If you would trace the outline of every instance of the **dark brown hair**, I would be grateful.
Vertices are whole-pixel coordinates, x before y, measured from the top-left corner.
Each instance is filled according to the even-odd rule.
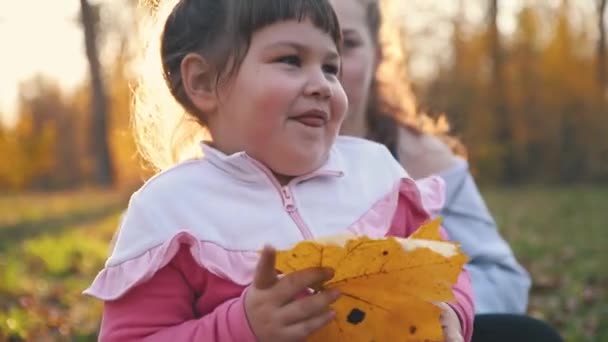
[[[394,117],[388,114],[389,111],[396,110],[387,103],[383,101],[378,84],[377,78],[374,76],[371,86],[371,93],[368,101],[365,115],[368,129],[367,132],[367,138],[385,145],[389,150],[394,151],[398,142],[398,124]],[[373,41],[375,45],[380,45],[380,29],[382,22],[380,7],[378,1],[370,1],[366,6],[367,20],[368,28]]]
[[[318,28],[330,35],[338,48],[340,47],[341,33],[336,14],[328,0],[180,0],[173,9],[165,23],[161,38],[161,57],[164,77],[172,95],[182,106],[202,124],[206,124],[203,113],[198,113],[191,103],[183,89],[180,67],[183,58],[190,53],[198,53],[210,63],[216,75],[216,84],[229,79],[237,72],[248,50],[253,33],[267,26],[280,21],[308,19]]]
[[[141,49],[137,61],[137,79],[135,84],[131,120],[136,146],[143,161],[155,171],[166,169],[181,161],[201,157],[199,142],[211,138],[206,128],[206,115],[195,109],[182,86],[181,64],[185,56],[191,53],[199,53],[213,68],[216,83],[227,81],[237,73],[247,53],[253,34],[268,25],[287,20],[310,20],[315,26],[328,34],[336,44],[339,52],[341,33],[336,15],[328,0],[140,0],[142,18],[138,21]]]

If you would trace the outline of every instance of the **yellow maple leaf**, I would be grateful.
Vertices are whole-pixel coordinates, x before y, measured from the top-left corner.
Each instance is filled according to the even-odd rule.
[[[411,239],[422,239],[442,241],[444,240],[440,234],[440,230],[442,219],[438,218],[433,220],[432,220],[422,226],[409,237]]]
[[[440,323],[440,310],[433,302],[451,302],[454,297],[451,289],[468,259],[460,250],[458,244],[442,240],[439,232],[441,220],[437,219],[426,224],[408,239],[392,238],[374,239],[344,235],[313,241],[302,241],[291,249],[277,252],[276,267],[281,273],[289,273],[311,267],[328,267],[334,269],[334,277],[315,290],[338,289],[342,295],[332,306],[336,313],[336,318],[312,336],[310,341],[346,341],[351,342],[366,341],[439,341],[444,339]]]

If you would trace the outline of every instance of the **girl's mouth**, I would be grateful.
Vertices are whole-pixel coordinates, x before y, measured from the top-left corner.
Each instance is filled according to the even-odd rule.
[[[320,110],[311,110],[297,116],[292,117],[291,119],[295,120],[302,124],[306,126],[318,128],[323,126],[328,122],[329,116],[327,112]]]

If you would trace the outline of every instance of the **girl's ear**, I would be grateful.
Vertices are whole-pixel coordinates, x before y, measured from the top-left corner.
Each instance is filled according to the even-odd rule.
[[[213,113],[217,108],[217,98],[215,86],[215,73],[207,61],[200,55],[196,53],[190,53],[182,59],[180,68],[184,90],[192,103],[201,113]]]

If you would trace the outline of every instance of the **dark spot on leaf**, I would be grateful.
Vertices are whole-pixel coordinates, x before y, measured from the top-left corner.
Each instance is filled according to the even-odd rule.
[[[294,253],[293,252],[292,257],[296,258],[294,257],[297,257],[297,255],[298,254]]]
[[[365,312],[364,312],[357,308],[353,308],[347,317],[347,322],[352,324],[355,325],[361,323],[365,318]]]
[[[382,252],[382,255],[386,256],[387,254],[388,256],[388,250],[387,252],[386,250]]]
[[[409,330],[410,334],[413,334],[411,335],[415,334],[417,329],[416,326],[410,326]]]

